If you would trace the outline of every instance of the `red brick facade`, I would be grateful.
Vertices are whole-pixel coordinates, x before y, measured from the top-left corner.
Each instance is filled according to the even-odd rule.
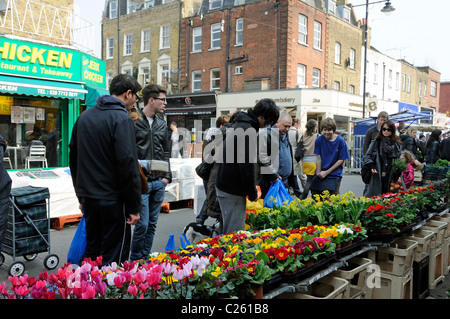
[[[447,113],[448,117],[450,113],[450,82],[443,82],[441,83],[440,84],[440,107],[439,112],[443,113]]]
[[[307,65],[306,85],[311,88],[313,67],[321,70],[321,77],[325,75],[326,59],[326,15],[322,12],[311,7],[300,1],[285,1],[280,3],[278,8],[274,7],[275,1],[271,0],[239,6],[181,20],[180,45],[180,67],[181,81],[180,86],[183,93],[192,92],[192,71],[201,71],[201,91],[211,91],[210,73],[211,69],[220,68],[220,92],[239,92],[252,87],[250,83],[262,81],[268,85],[261,89],[279,89],[294,88],[297,83],[297,63]],[[299,12],[308,17],[308,45],[298,44],[298,18]],[[211,50],[211,24],[222,23],[221,42],[220,49]],[[314,21],[320,22],[322,26],[321,50],[313,49]],[[192,53],[193,35],[193,28],[202,27],[202,38],[201,51]],[[236,44],[236,23],[239,18],[243,18],[243,40],[242,45]],[[241,68],[242,74],[236,73],[236,67]],[[277,46],[279,50],[279,63],[277,57]],[[321,80],[320,87],[324,85]]]

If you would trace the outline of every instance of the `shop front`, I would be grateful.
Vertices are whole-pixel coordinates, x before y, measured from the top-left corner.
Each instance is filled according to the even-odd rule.
[[[48,167],[61,167],[68,166],[68,146],[73,125],[80,114],[91,101],[88,92],[92,95],[104,94],[105,83],[104,79],[105,69],[103,61],[81,52],[61,47],[47,45],[4,37],[0,37],[0,133],[8,142],[7,155],[10,159],[11,165],[8,169],[25,169],[26,158],[30,155],[31,146],[38,144],[45,146],[45,155]],[[42,167],[42,163],[32,162],[29,168]]]
[[[196,138],[195,133],[205,131],[212,126],[215,126],[216,114],[216,101],[214,92],[203,92],[201,93],[196,93],[173,95],[167,95],[167,104],[165,112],[167,123],[176,122],[178,127],[185,128],[190,131],[193,142]]]

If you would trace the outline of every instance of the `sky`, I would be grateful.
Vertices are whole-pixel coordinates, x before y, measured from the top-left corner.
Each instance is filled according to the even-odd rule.
[[[450,0],[389,0],[396,10],[387,15],[381,12],[385,2],[369,1],[369,26],[372,31],[371,45],[379,51],[395,59],[404,59],[415,66],[428,66],[441,73],[441,81],[450,81],[450,41],[446,40],[449,30],[448,23],[450,8]],[[100,58],[101,34],[100,24],[102,12],[104,7],[104,0],[74,0],[75,5],[80,7],[80,16],[94,25],[95,31],[95,48],[94,55]],[[354,8],[357,20],[365,18],[365,0],[347,0],[354,5],[363,5]]]

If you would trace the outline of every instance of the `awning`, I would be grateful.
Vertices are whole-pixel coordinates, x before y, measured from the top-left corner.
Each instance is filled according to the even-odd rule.
[[[87,92],[84,88],[82,84],[62,82],[50,81],[46,80],[0,75],[0,92],[2,93],[17,94],[35,96],[41,96],[58,98],[77,99],[84,99]]]
[[[431,114],[422,112],[417,112],[408,110],[397,113],[389,115],[389,120],[393,121],[394,122],[405,122],[407,123],[415,121],[419,119],[429,119],[433,117],[435,115]],[[353,120],[352,122],[358,124],[363,124],[368,125],[376,123],[377,118],[376,116],[374,117]]]
[[[87,85],[87,92],[85,100],[87,107],[88,108],[92,107],[96,105],[96,100],[99,96],[106,95],[110,95],[109,91],[105,89],[95,87]]]

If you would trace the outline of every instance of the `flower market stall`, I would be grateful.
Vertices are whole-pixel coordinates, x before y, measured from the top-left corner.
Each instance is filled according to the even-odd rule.
[[[84,260],[81,266],[66,264],[53,273],[44,272],[37,278],[27,276],[10,277],[8,282],[0,283],[0,299],[26,298],[35,299],[115,299],[186,299],[313,298],[412,298],[415,293],[423,297],[423,287],[414,287],[413,262],[422,262],[426,257],[433,272],[426,270],[427,288],[436,284],[449,268],[450,224],[447,201],[450,184],[449,173],[445,179],[406,191],[400,190],[371,198],[355,198],[353,194],[327,195],[314,199],[296,200],[270,209],[261,207],[247,212],[246,230],[205,239],[182,248],[159,253],[153,253],[144,260],[101,266],[101,256],[96,260]],[[374,264],[379,272],[377,279],[388,283],[379,288],[367,284]],[[405,295],[405,286],[409,283],[410,294]],[[442,275],[433,271],[441,266]]]

